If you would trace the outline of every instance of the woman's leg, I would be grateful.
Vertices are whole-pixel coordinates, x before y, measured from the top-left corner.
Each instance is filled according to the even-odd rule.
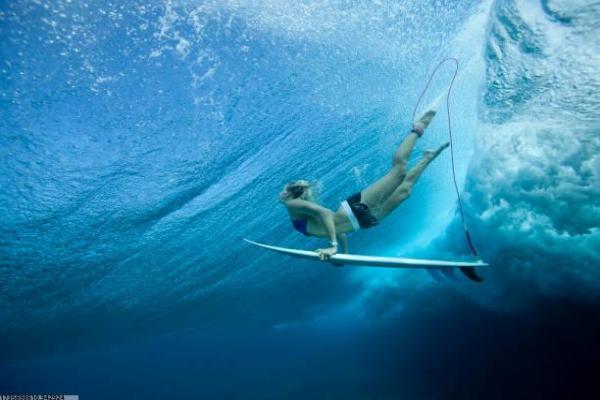
[[[374,214],[378,219],[382,219],[395,209],[402,202],[409,197],[413,186],[426,168],[441,152],[449,146],[449,143],[446,143],[433,151],[425,151],[421,159],[407,174],[404,180],[381,205],[382,206],[374,210]]]
[[[399,165],[405,172],[408,161],[409,156],[415,145],[419,135],[412,130],[407,137],[402,143],[399,147],[394,154],[393,161],[393,167]],[[415,124],[415,128],[418,129],[423,130],[428,127],[432,119],[435,115],[435,111],[431,110],[425,113]]]
[[[361,192],[361,202],[373,209],[380,207],[383,203],[394,191],[402,182],[406,176],[406,168],[409,156],[416,143],[419,136],[416,132],[410,132],[393,155],[392,169],[383,177],[369,186]],[[427,128],[435,114],[435,111],[427,111],[415,124],[415,128],[422,129]]]

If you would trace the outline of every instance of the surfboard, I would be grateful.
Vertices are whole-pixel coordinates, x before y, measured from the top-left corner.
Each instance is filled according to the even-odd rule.
[[[427,269],[448,268],[461,268],[486,267],[490,265],[480,260],[474,262],[454,261],[447,261],[423,259],[372,256],[345,254],[335,254],[328,260],[322,261],[334,264],[355,265],[373,267],[404,268],[423,268]],[[321,261],[317,252],[268,245],[243,238],[247,242],[261,248],[295,257],[312,260]]]

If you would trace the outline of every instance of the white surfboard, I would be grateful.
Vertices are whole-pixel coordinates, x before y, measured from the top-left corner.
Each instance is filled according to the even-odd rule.
[[[408,268],[440,268],[449,267],[453,268],[484,267],[490,265],[482,261],[471,262],[455,261],[446,261],[422,259],[371,256],[344,254],[336,254],[326,261],[334,264],[357,265],[375,267]],[[285,254],[296,257],[320,261],[318,253],[313,251],[301,250],[268,245],[260,243],[244,238],[245,241],[256,246],[276,252]]]

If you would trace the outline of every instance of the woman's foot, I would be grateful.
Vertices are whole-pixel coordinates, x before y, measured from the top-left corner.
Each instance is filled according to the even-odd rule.
[[[421,137],[424,132],[424,131],[428,126],[431,122],[436,113],[436,112],[432,110],[428,110],[430,111],[425,112],[414,125],[412,131],[416,133]]]
[[[446,142],[435,150],[425,150],[423,153],[423,158],[425,158],[431,160],[435,159],[440,153],[448,147],[449,147],[450,143]]]

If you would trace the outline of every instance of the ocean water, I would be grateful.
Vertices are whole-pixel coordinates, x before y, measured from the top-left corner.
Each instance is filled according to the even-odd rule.
[[[0,1],[0,394],[78,393],[81,398],[349,399],[592,398],[600,393],[594,367],[600,358],[600,5],[594,0],[399,1],[333,0],[308,1],[190,0],[154,1]],[[324,243],[295,233],[276,195],[289,179],[318,180],[321,203],[330,208],[387,172],[393,152],[411,127],[412,110],[432,70],[447,57],[456,57],[461,65],[450,99],[456,176],[474,243],[491,268],[480,271],[484,283],[435,279],[425,272],[328,266],[274,255],[245,244],[241,237],[290,247],[315,249]],[[406,201],[377,228],[353,234],[349,240],[352,253],[455,259],[468,255],[452,183],[450,156],[447,151],[429,167]],[[433,108],[439,112],[410,159],[416,163],[422,151],[448,141],[445,93],[454,70],[446,63],[435,77],[419,111]]]

